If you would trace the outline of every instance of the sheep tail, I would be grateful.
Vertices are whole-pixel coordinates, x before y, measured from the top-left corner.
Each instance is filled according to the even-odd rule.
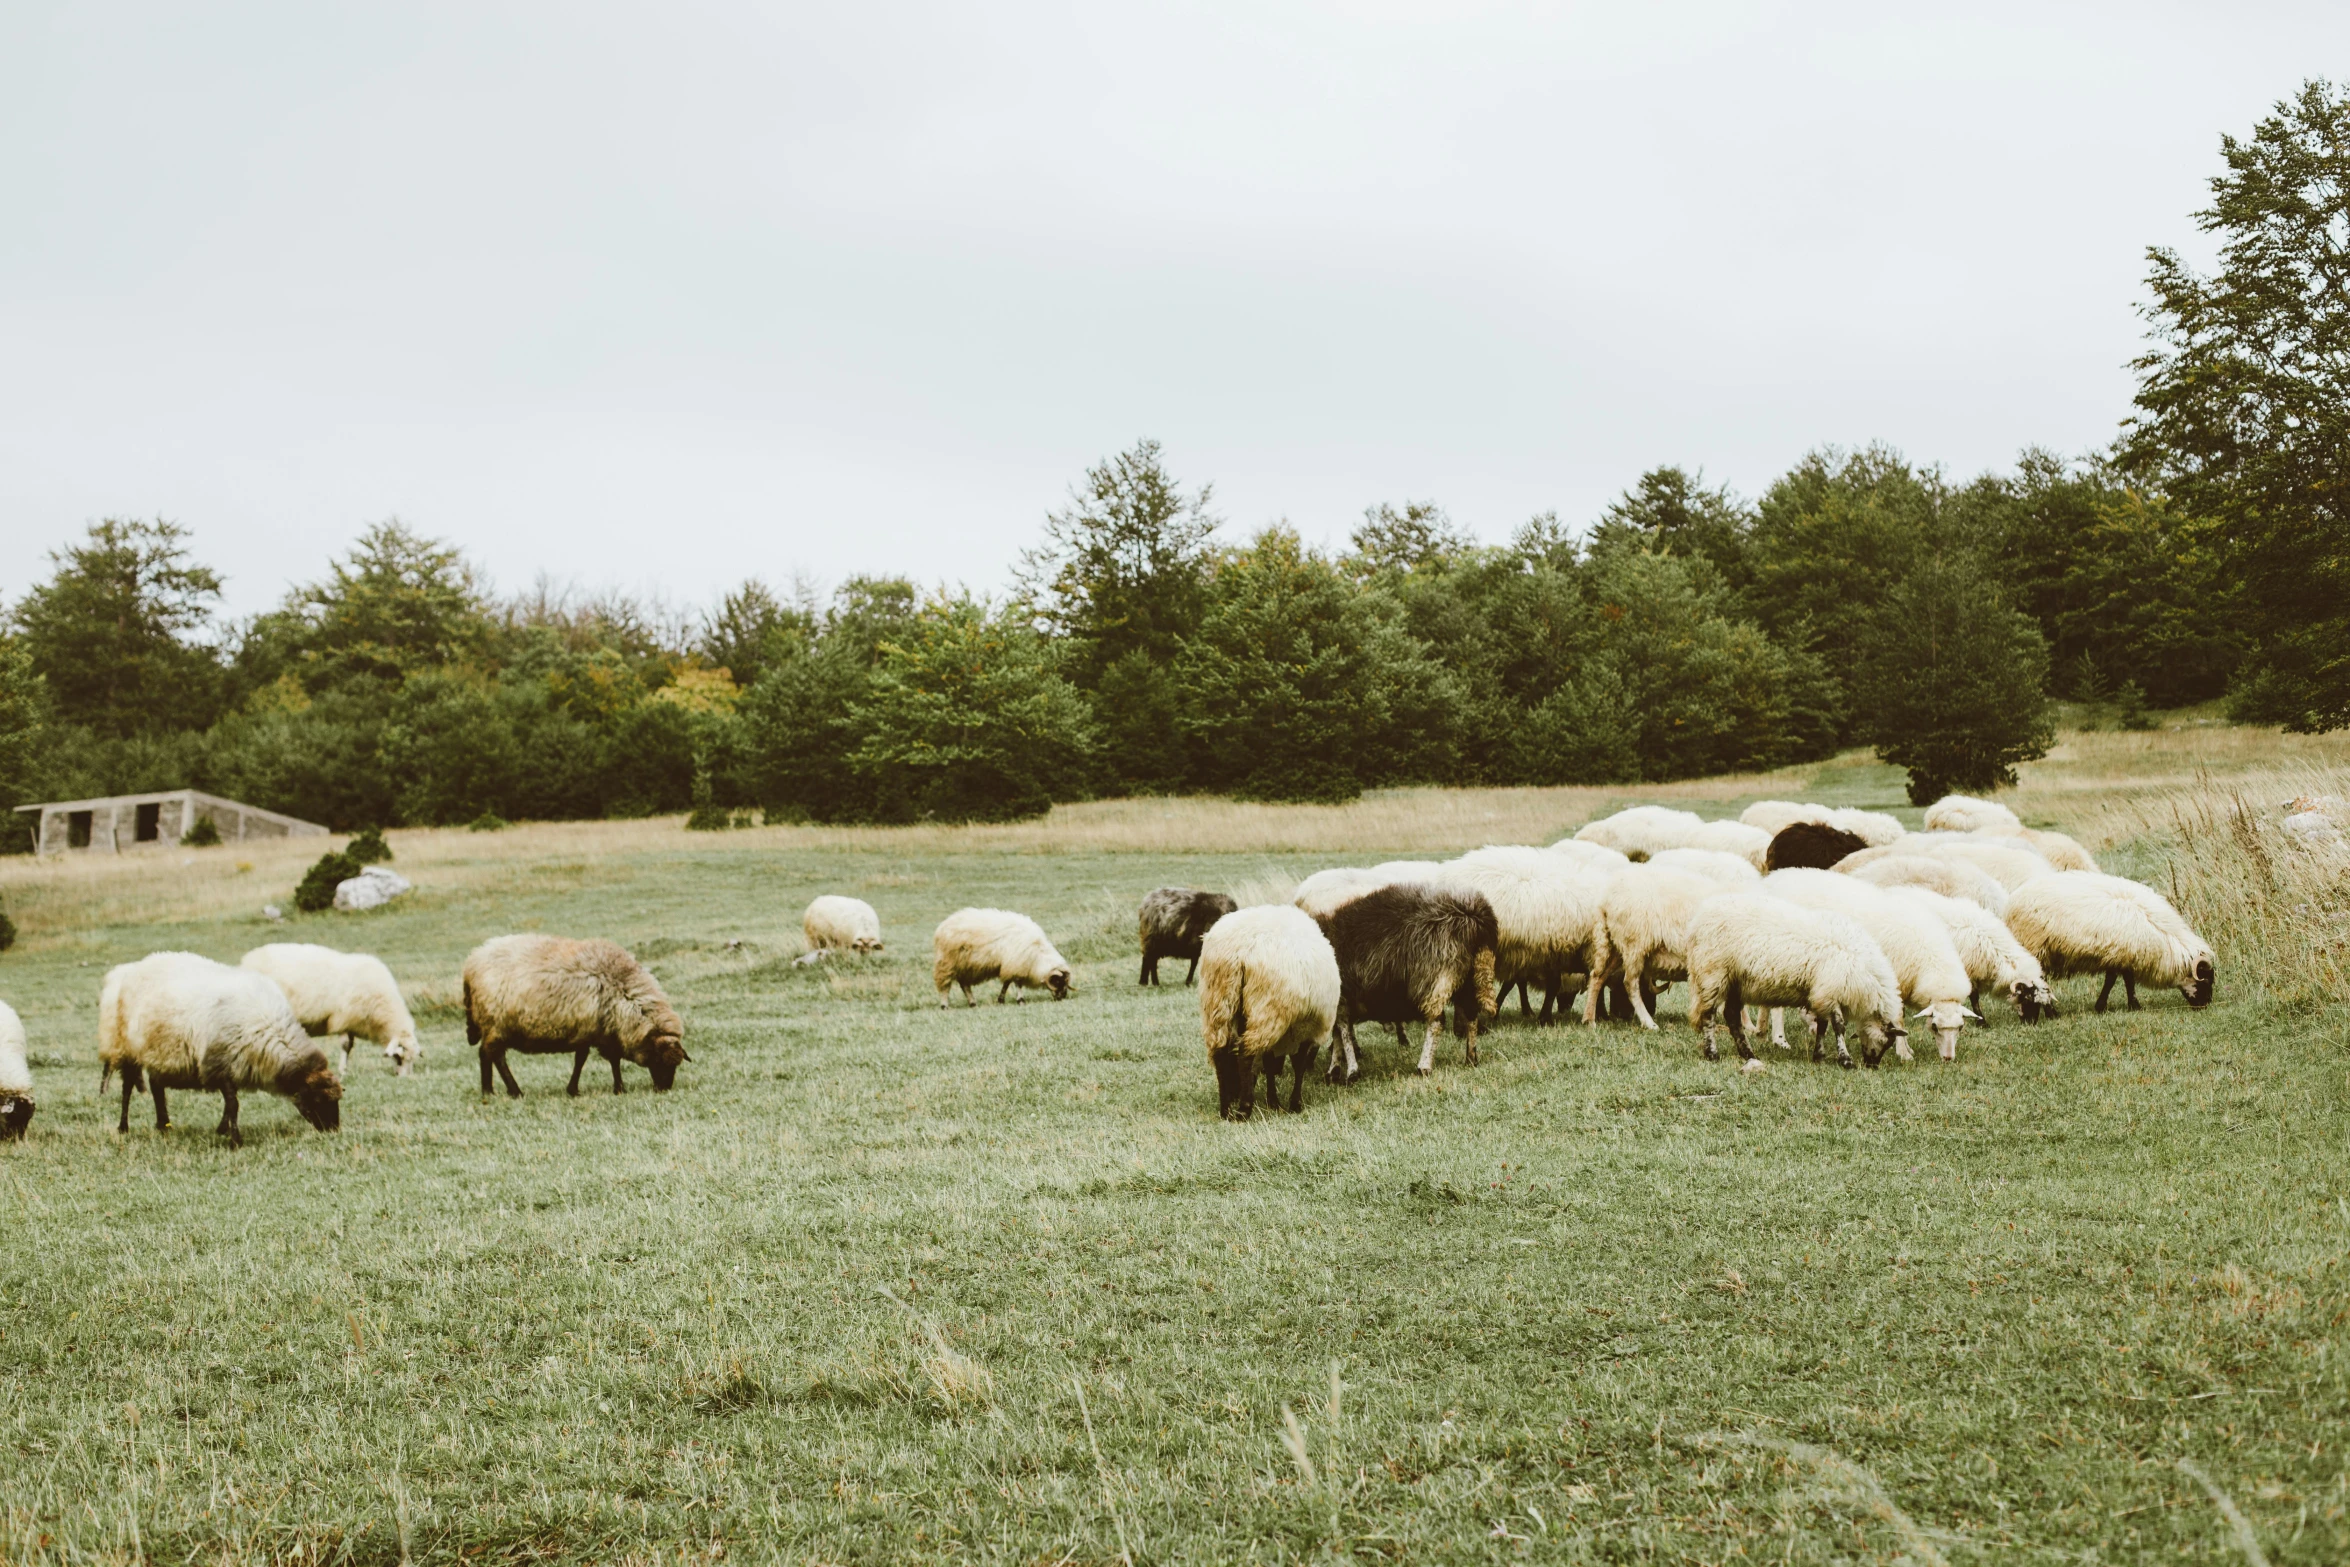
[[[478,1048],[482,1037],[474,1006],[470,977],[468,976],[461,982],[462,1003],[466,1021],[466,1032],[469,1045]]]

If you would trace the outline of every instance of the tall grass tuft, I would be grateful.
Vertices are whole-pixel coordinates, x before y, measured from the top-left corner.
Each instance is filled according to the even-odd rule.
[[[2101,856],[2110,869],[2140,878],[2164,893],[2216,951],[2222,984],[2243,984],[2273,1000],[2299,1006],[2342,1000],[2350,980],[2350,850],[2341,839],[2312,839],[2284,828],[2285,802],[2304,796],[2350,797],[2350,768],[2294,768],[2220,782],[2206,777],[2189,785],[2110,802],[2098,815],[2098,835],[2118,847]]]

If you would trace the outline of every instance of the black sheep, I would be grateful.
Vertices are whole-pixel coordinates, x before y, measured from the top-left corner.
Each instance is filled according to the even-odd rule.
[[[1328,1075],[1331,1081],[1351,1081],[1360,1071],[1354,1029],[1355,1022],[1425,1023],[1427,1029],[1417,1072],[1430,1073],[1446,1004],[1454,1005],[1456,1030],[1465,1042],[1465,1060],[1475,1065],[1478,1021],[1495,1014],[1498,929],[1494,910],[1482,894],[1404,882],[1380,888],[1353,900],[1319,921],[1337,956],[1342,983],[1336,1031],[1344,1043],[1334,1052]]]
[[[1140,985],[1157,986],[1157,965],[1162,958],[1177,958],[1189,961],[1185,984],[1191,986],[1196,976],[1203,938],[1218,920],[1236,910],[1236,902],[1228,896],[1178,887],[1160,887],[1146,896],[1139,910],[1139,938],[1141,949]]]
[[[1772,838],[1767,853],[1765,871],[1772,872],[1789,868],[1833,869],[1841,860],[1868,847],[1867,841],[1859,836],[1823,823],[1797,822],[1783,829]]]

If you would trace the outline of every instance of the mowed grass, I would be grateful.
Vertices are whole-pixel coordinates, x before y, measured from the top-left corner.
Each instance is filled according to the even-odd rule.
[[[2219,1003],[2203,1014],[2158,991],[2141,1014],[2090,1015],[2091,982],[2064,984],[2065,1018],[2027,1031],[1999,1004],[1958,1060],[1849,1073],[1776,1054],[1759,1075],[1705,1062],[1669,991],[1663,1033],[1500,1024],[1472,1070],[1449,1042],[1424,1082],[1383,1034],[1363,1084],[1309,1088],[1305,1114],[1219,1124],[1192,991],[1135,989],[1131,908],[1155,884],[1276,886],[1340,856],[1264,849],[1219,853],[768,830],[708,836],[616,826],[393,837],[420,891],[382,915],[262,922],[284,853],[238,878],[221,850],[187,873],[206,885],[142,902],[52,885],[0,985],[30,1026],[41,1111],[26,1142],[0,1150],[0,1557],[10,1561],[1290,1561],[2098,1561],[2243,1559],[2229,1523],[2180,1458],[2225,1490],[2273,1563],[2348,1560],[2349,1036],[2340,1006],[2291,1006],[2247,989],[2223,948]],[[357,1056],[339,1136],[312,1134],[281,1101],[248,1100],[242,1151],[212,1137],[213,1098],[176,1095],[177,1129],[120,1136],[95,1084],[95,994],[106,965],[175,945],[230,960],[263,939],[316,939],[382,953],[418,997],[428,1056],[410,1080]],[[682,1008],[694,1057],[673,1093],[562,1095],[567,1059],[519,1060],[527,1099],[483,1102],[452,998],[471,943],[516,928],[614,936],[646,957]],[[1033,912],[1078,967],[1073,999],[939,1011],[928,986],[929,927],[968,902]],[[798,910],[820,890],[863,895],[883,913],[890,952],[828,969],[796,968]],[[1899,798],[1883,769],[1845,765],[1816,791],[1881,806]],[[1355,862],[1453,844],[1364,842]]]

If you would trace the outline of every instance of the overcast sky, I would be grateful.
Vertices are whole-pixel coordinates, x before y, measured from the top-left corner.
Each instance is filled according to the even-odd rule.
[[[554,576],[705,602],[740,577],[899,572],[990,588],[1089,462],[1150,435],[1186,481],[1211,480],[1234,537],[1281,518],[1335,542],[1373,501],[1431,498],[1494,541],[1544,508],[1582,524],[1648,466],[1677,461],[1753,495],[1811,446],[1885,441],[1961,476],[2007,464],[2026,443],[2079,453],[2108,441],[2128,402],[2147,244],[2188,247],[2223,131],[2241,133],[2307,76],[2345,74],[2350,5],[1516,5],[1472,3],[902,4],[66,4],[13,0],[0,9],[0,590],[13,600],[59,542],[108,514],[179,520],[246,614],[320,571],[364,523],[392,516],[460,543],[506,588]]]

